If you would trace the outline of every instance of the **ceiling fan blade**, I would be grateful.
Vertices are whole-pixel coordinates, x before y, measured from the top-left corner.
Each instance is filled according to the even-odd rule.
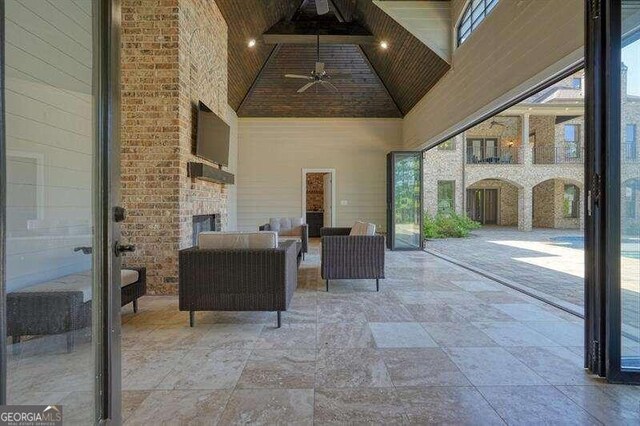
[[[313,77],[309,76],[293,74],[285,74],[286,79],[287,78],[302,79],[309,80],[313,80]]]
[[[320,83],[324,86],[328,88],[332,91],[334,92],[338,92],[338,89],[331,83],[330,82],[325,80],[321,80]]]
[[[314,81],[306,84],[297,90],[297,93],[302,93],[304,92],[311,87],[317,83]]]
[[[329,12],[329,5],[328,0],[315,0],[316,7],[318,15],[323,15]]]
[[[315,65],[315,74],[319,76],[323,74],[325,70],[325,64],[322,62],[316,62]]]

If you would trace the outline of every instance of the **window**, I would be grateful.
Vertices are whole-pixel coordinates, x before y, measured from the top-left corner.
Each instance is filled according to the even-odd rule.
[[[570,184],[565,184],[564,189],[564,193],[563,214],[565,218],[578,218],[579,206],[579,190],[576,185]]]
[[[569,158],[578,158],[580,153],[580,126],[576,124],[565,124],[564,127],[564,137],[566,157]]]
[[[636,131],[636,124],[627,124],[625,127],[624,152],[624,158],[628,160],[636,159],[637,154]]]
[[[469,0],[469,1],[463,13],[457,29],[457,45],[460,46],[480,24],[484,19],[491,12],[498,2],[498,0]]]
[[[437,203],[438,213],[451,213],[455,211],[455,181],[438,181],[437,184],[438,187],[437,192]]]
[[[578,77],[579,78],[573,78],[571,82],[571,85],[573,89],[581,89],[582,87],[582,79]]]
[[[438,145],[438,150],[449,151],[455,150],[455,143],[453,139],[450,139],[446,141],[441,143],[442,144]]]

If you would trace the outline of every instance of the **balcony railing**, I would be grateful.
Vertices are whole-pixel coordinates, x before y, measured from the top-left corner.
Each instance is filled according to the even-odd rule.
[[[491,148],[480,149],[478,148],[468,147],[466,153],[466,160],[467,164],[520,164],[522,159],[520,147],[503,147],[499,149]]]
[[[560,147],[551,145],[547,146],[533,146],[533,164],[579,164],[584,162],[583,150],[581,147],[569,145]]]

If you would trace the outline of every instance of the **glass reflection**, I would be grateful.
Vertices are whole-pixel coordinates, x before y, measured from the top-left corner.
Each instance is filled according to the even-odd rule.
[[[421,212],[420,201],[421,163],[420,159],[421,153],[397,153],[394,158],[395,163],[394,172],[394,212],[395,222],[394,224],[395,248],[420,248],[420,216]]]
[[[7,201],[6,210],[7,232],[7,294],[8,374],[6,386],[9,404],[62,404],[66,424],[92,424],[94,374],[91,338],[92,286],[92,169],[93,161],[92,4],[91,0],[55,1],[6,0],[5,5],[5,42],[7,169]]]
[[[621,245],[621,278],[622,356],[621,365],[624,370],[640,370],[640,157],[635,143],[640,136],[640,73],[640,2],[636,0],[630,1],[623,1],[622,11],[623,25],[622,71],[621,79],[622,83],[621,104],[622,109],[621,132]]]

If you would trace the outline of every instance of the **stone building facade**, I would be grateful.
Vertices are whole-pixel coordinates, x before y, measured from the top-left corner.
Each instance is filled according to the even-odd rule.
[[[522,230],[530,230],[534,227],[583,229],[585,216],[584,157],[585,128],[584,123],[584,71],[569,77],[425,153],[424,158],[424,191],[425,213],[431,216],[438,214],[442,206],[453,205],[456,213],[464,213],[486,224],[517,227]],[[640,183],[637,164],[640,160],[640,150],[637,145],[640,138],[640,97],[623,93],[623,104],[622,169],[623,197],[629,211],[640,216],[640,197],[634,198]],[[455,203],[442,202],[442,197],[453,197]],[[452,184],[455,189],[453,195],[448,189]],[[625,183],[631,190],[625,192]]]

